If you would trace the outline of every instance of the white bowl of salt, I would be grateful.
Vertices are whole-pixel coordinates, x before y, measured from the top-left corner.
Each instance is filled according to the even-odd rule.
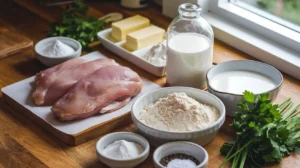
[[[77,41],[71,38],[65,37],[52,37],[41,40],[35,46],[35,51],[37,59],[45,65],[48,66],[53,66],[59,64],[68,60],[71,59],[80,57],[82,49],[82,48],[81,44]]]
[[[111,133],[106,135],[99,139],[96,145],[96,150],[99,160],[110,167],[115,168],[131,168],[136,166],[142,162],[149,156],[150,146],[147,140],[141,136],[137,134],[129,132],[117,132],[115,133]]]

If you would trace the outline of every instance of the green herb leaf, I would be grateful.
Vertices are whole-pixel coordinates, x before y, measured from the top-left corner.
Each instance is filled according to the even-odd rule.
[[[244,91],[244,101],[238,104],[239,111],[235,113],[233,122],[229,126],[235,130],[237,138],[235,142],[231,143],[225,143],[221,148],[221,154],[226,155],[226,157],[220,167],[221,167],[229,161],[232,161],[232,167],[243,167],[246,162],[252,164],[253,167],[261,166],[267,163],[277,163],[281,161],[283,156],[287,156],[292,152],[300,153],[300,118],[298,110],[297,112],[298,103],[293,104],[291,99],[288,99],[279,105],[272,104],[267,93],[256,96],[252,93],[248,91]]]
[[[260,97],[260,101],[265,102],[265,101],[269,101],[269,93],[263,93],[265,94],[261,94]]]
[[[251,121],[248,125],[250,128],[254,128],[255,126],[255,122]]]
[[[227,155],[233,146],[234,146],[235,142],[227,142],[224,144],[223,145],[220,150],[221,154],[226,155]]]
[[[50,29],[48,32],[48,36],[64,36],[72,38],[80,42],[84,49],[88,49],[88,44],[96,40],[97,38],[97,32],[103,29],[104,27],[104,22],[103,20],[99,20],[94,17],[87,17],[85,16],[88,10],[88,6],[80,1],[81,0],[76,0],[75,3],[66,7],[62,15],[62,19],[61,23],[56,22],[50,24]]]
[[[246,91],[243,92],[244,98],[245,100],[251,103],[253,103],[255,100],[255,95],[253,93],[246,90]]]

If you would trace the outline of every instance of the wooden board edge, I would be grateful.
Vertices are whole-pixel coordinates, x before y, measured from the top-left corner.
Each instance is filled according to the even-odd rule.
[[[96,138],[100,136],[122,127],[122,126],[132,123],[130,111],[120,116],[105,122],[94,126],[86,130],[74,135],[75,141],[75,146],[76,146],[85,142]]]
[[[5,51],[2,52],[4,53],[0,53],[0,59],[7,57],[11,55],[13,55],[20,52],[33,46],[33,41],[29,39],[29,42],[28,40],[27,44],[24,45],[24,44],[17,46],[13,51],[12,49]]]
[[[108,133],[114,130],[132,122],[130,112],[128,112],[118,117],[100,124],[96,125],[81,132],[76,134],[67,134],[60,131],[53,127],[48,123],[42,119],[35,115],[30,111],[21,105],[13,99],[4,93],[3,92],[2,97],[2,98],[6,104],[8,104],[10,108],[14,109],[18,111],[18,113],[23,113],[23,115],[32,121],[36,125],[43,128],[44,129],[65,143],[71,146],[76,146],[93,139],[102,135],[106,133]]]
[[[43,128],[44,129],[49,132],[53,135],[67,144],[73,146],[74,143],[75,145],[75,138],[74,136],[70,134],[66,134],[56,129],[47,123],[47,122],[35,115],[30,111],[21,105],[13,99],[7,95],[3,92],[2,97],[2,98],[7,105],[11,108],[16,110],[17,111],[15,114],[18,112],[19,113],[20,113],[32,121],[36,125]]]

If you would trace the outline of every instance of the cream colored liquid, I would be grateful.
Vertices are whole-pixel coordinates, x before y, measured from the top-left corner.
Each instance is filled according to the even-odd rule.
[[[202,35],[195,33],[181,33],[170,39],[168,43],[167,56],[167,67],[166,65],[167,73],[167,83],[171,85],[184,86],[199,88],[204,88],[206,85],[206,81],[205,77],[208,70],[212,65],[212,45],[208,39],[208,38]]]
[[[240,70],[242,71],[229,71],[218,74],[211,79],[210,83],[211,87],[219,91],[227,92],[237,94],[241,94],[246,90],[250,91],[256,94],[262,93],[268,91],[269,91],[276,87],[275,83],[268,77],[263,75],[262,74],[250,71],[246,71]]]

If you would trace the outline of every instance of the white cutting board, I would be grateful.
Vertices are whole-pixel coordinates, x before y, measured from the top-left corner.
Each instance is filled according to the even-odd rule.
[[[26,79],[3,88],[2,89],[3,96],[7,96],[12,99],[18,104],[25,108],[25,109],[44,121],[44,123],[49,124],[44,128],[51,132],[53,131],[50,130],[51,127],[57,130],[63,134],[74,136],[84,133],[89,132],[86,130],[93,130],[90,128],[94,128],[98,125],[102,126],[101,122],[102,123],[108,123],[115,118],[117,118],[131,111],[131,107],[134,101],[140,96],[153,90],[162,87],[144,78],[142,78],[144,86],[141,92],[135,97],[124,107],[116,111],[108,113],[93,116],[85,119],[73,121],[68,121],[66,122],[58,120],[51,111],[51,106],[37,106],[35,105],[31,96],[32,95],[33,87],[32,87],[34,80],[34,76]],[[98,52],[93,52],[80,58],[91,60],[99,58],[106,58],[104,55]],[[71,145],[73,143],[68,143]],[[37,123],[41,123],[41,121]],[[14,104],[11,105],[14,106]],[[76,145],[76,143],[73,144]]]

